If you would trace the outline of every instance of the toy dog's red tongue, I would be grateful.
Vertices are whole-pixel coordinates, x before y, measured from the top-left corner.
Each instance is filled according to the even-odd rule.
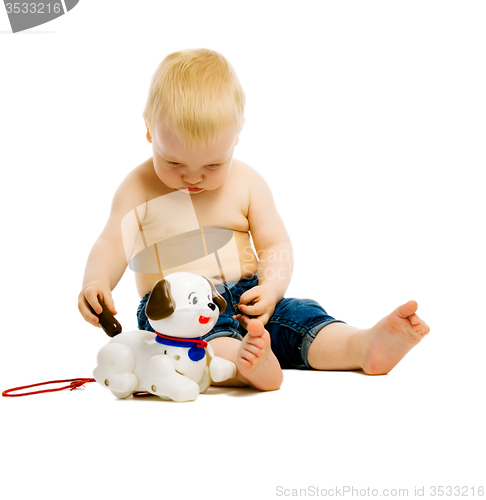
[[[209,322],[210,318],[208,317],[200,316],[199,318],[199,322],[202,324],[207,324]]]

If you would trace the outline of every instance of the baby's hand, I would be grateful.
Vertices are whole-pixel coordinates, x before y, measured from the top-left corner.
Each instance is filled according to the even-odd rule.
[[[117,315],[110,289],[106,286],[104,282],[98,281],[93,281],[84,286],[78,297],[78,308],[81,314],[86,321],[96,326],[99,326],[99,321],[98,316],[94,315],[90,307],[99,315],[102,311],[102,307],[99,301],[101,299],[111,314]]]
[[[264,326],[273,314],[277,302],[273,288],[265,285],[259,285],[242,294],[238,307],[243,314],[234,316],[244,327],[249,323],[250,319],[255,318],[262,322]]]

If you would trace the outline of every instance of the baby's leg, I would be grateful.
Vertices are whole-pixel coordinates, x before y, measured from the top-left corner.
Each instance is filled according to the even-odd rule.
[[[250,385],[260,390],[266,391],[278,389],[282,383],[283,375],[278,361],[271,349],[270,342],[270,336],[260,321],[252,320],[247,324],[248,332],[242,341],[227,337],[222,337],[211,340],[210,343],[216,355],[234,362],[237,368],[237,374],[235,378],[219,383],[212,383],[212,385],[225,386],[243,386]]]
[[[320,330],[308,351],[308,362],[313,368],[321,370],[345,370],[362,369],[369,374],[386,374],[430,331],[429,327],[415,314],[419,305],[414,301],[409,301],[384,318],[372,328],[363,330],[341,323],[331,323]]]

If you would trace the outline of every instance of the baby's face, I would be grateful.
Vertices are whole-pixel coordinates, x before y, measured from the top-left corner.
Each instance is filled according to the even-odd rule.
[[[229,132],[211,146],[203,146],[195,150],[188,150],[184,148],[181,141],[161,122],[147,136],[153,147],[153,161],[156,174],[163,183],[170,188],[178,190],[184,190],[191,194],[197,194],[207,190],[213,190],[219,188],[225,181],[230,171],[235,147],[238,142],[238,136],[234,131]]]

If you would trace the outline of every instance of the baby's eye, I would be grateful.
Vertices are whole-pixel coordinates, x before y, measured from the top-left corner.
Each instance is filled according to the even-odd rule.
[[[205,166],[209,169],[216,169],[221,166],[219,165],[221,164],[212,164]]]
[[[175,167],[179,167],[181,164],[178,162],[166,160],[164,159],[165,162],[169,165]]]

